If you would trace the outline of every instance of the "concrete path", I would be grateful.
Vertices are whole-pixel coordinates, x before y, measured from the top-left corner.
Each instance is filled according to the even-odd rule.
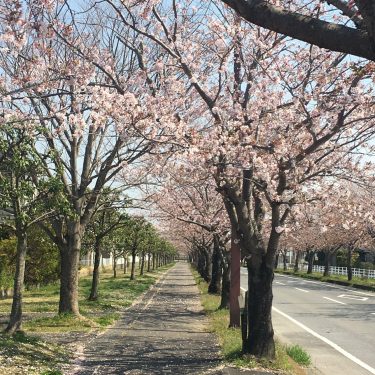
[[[131,375],[140,374],[148,375],[169,374],[220,374],[224,373],[219,368],[220,362],[219,349],[214,335],[205,331],[207,324],[207,319],[204,314],[200,303],[199,292],[187,263],[177,263],[145,296],[141,302],[126,311],[121,319],[112,327],[86,345],[86,348],[73,374],[85,375],[92,374],[127,374]]]

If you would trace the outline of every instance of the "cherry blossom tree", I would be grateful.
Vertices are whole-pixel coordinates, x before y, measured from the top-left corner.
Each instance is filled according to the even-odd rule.
[[[232,8],[242,17],[248,21],[257,25],[327,49],[354,55],[375,61],[375,9],[372,0],[335,0],[315,1],[308,3],[301,1],[282,1],[276,0],[272,1],[256,0],[221,0]]]
[[[4,120],[12,119],[21,123],[27,120],[36,123],[40,129],[37,149],[47,174],[62,181],[66,199],[71,209],[55,217],[50,224],[42,226],[59,248],[61,257],[61,280],[59,313],[68,312],[79,315],[78,300],[78,267],[82,237],[92,217],[102,191],[126,165],[133,163],[162,144],[164,152],[169,133],[167,129],[176,119],[170,116],[156,98],[142,67],[143,63],[132,48],[120,48],[113,42],[116,34],[106,35],[76,26],[73,15],[67,16],[70,8],[56,2],[33,2],[24,6],[19,2],[7,2],[3,9],[5,22],[0,66],[5,75],[1,81],[4,107]],[[162,124],[168,125],[161,131]]]
[[[328,176],[340,176],[350,169],[358,169],[360,165],[351,151],[372,137],[374,116],[372,89],[364,82],[371,74],[366,65],[353,66],[340,55],[292,44],[284,37],[244,24],[233,14],[222,9],[216,14],[216,9],[191,11],[188,3],[171,8],[169,13],[166,4],[132,3],[127,8],[109,1],[122,22],[140,35],[146,36],[164,50],[169,58],[168,63],[186,76],[183,87],[180,78],[175,83],[176,91],[185,89],[185,102],[196,103],[196,97],[200,98],[201,108],[199,113],[186,110],[182,115],[191,120],[178,123],[180,127],[187,123],[183,137],[192,137],[191,146],[186,153],[210,170],[220,192],[233,228],[234,245],[238,240],[243,254],[247,256],[249,276],[248,336],[245,341],[245,351],[259,356],[274,357],[274,346],[271,316],[273,268],[280,239],[290,211],[298,209],[298,203],[317,194],[316,186],[323,186]],[[209,125],[202,126],[202,115]],[[266,242],[263,235],[264,230],[269,234]],[[135,25],[131,19],[140,20]]]
[[[221,292],[221,308],[228,307],[229,300],[230,272],[230,264],[229,253],[226,247],[229,238],[230,226],[221,197],[217,192],[215,182],[205,171],[188,164],[181,162],[176,167],[168,166],[165,173],[169,176],[163,181],[161,189],[150,198],[157,209],[155,216],[158,220],[170,222],[174,223],[176,220],[186,224],[196,226],[204,230],[212,236],[212,246],[209,247],[205,246],[201,247],[206,259],[205,264],[211,264],[208,278],[209,283],[208,292],[215,294]],[[169,226],[173,228],[173,224]]]

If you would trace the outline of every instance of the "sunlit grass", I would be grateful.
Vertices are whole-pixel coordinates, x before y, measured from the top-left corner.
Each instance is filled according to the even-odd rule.
[[[66,315],[57,315],[59,299],[59,285],[55,284],[24,292],[24,299],[23,310],[25,314],[32,317],[24,323],[23,328],[25,331],[42,332],[66,332],[70,330],[79,331],[87,331],[93,328],[100,328],[110,325],[119,318],[119,311],[129,306],[154,283],[157,278],[170,266],[166,266],[152,272],[140,276],[137,269],[136,280],[130,280],[129,274],[125,274],[119,270],[117,274],[117,278],[113,278],[113,275],[111,271],[102,272],[100,276],[99,297],[97,301],[88,301],[91,285],[91,276],[82,277],[79,282],[79,300],[80,312],[84,319],[78,319],[72,316]],[[12,299],[10,298],[1,301],[0,306],[0,313],[9,314],[11,309]]]
[[[47,344],[36,336],[44,333],[43,337],[48,337],[48,334],[69,334],[69,332],[87,332],[104,328],[114,323],[121,315],[121,311],[128,307],[158,279],[165,270],[172,266],[168,265],[140,277],[137,270],[136,280],[131,281],[128,274],[124,274],[119,270],[115,279],[110,271],[100,275],[99,296],[97,301],[87,301],[91,286],[91,276],[81,277],[79,284],[79,301],[81,317],[77,317],[70,314],[57,314],[59,298],[59,284],[44,286],[24,293],[24,313],[28,315],[28,319],[23,324],[24,333],[18,333],[13,336],[0,334],[0,375],[28,374],[61,375],[60,364],[67,362],[69,358],[69,354],[62,346],[48,342]],[[12,299],[1,300],[0,307],[0,313],[10,314]]]
[[[1,375],[10,374],[53,374],[58,372],[55,367],[67,361],[69,357],[67,352],[61,346],[45,342],[36,337],[27,335],[23,333],[19,332],[12,336],[0,334],[0,356],[1,360],[0,371]]]

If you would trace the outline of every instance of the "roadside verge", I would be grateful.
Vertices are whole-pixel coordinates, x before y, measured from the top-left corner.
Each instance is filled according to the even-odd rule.
[[[217,335],[221,348],[221,353],[226,365],[235,367],[244,370],[248,370],[248,372],[240,372],[246,374],[267,374],[287,374],[300,375],[307,374],[306,369],[299,365],[288,356],[287,351],[287,347],[278,341],[276,343],[276,359],[273,361],[261,360],[253,356],[242,356],[242,344],[241,333],[240,329],[229,328],[229,311],[225,309],[218,309],[220,302],[220,296],[208,294],[208,285],[199,275],[197,271],[192,268],[192,272],[200,292],[201,302],[206,313],[209,319],[209,331]]]

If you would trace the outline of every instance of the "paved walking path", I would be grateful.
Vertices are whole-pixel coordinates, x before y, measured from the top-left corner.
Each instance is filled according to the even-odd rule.
[[[220,364],[219,349],[214,335],[205,331],[207,319],[204,315],[200,302],[199,292],[187,263],[177,263],[146,295],[140,303],[127,310],[119,321],[112,327],[89,343],[76,369],[75,374],[83,375],[94,374],[126,374],[130,375],[141,374],[147,375],[170,374],[182,375],[187,374],[223,374],[218,368]]]

